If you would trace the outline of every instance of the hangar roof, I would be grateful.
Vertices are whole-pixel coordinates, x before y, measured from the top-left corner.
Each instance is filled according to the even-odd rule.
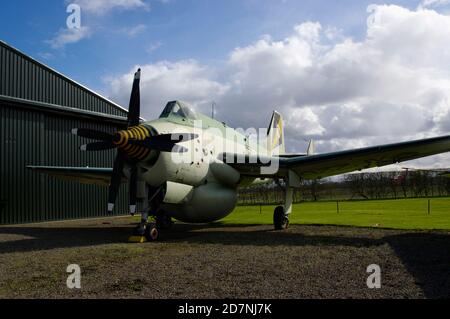
[[[47,110],[58,111],[83,114],[89,116],[114,118],[119,121],[126,121],[127,110],[118,104],[101,95],[40,62],[28,56],[17,49],[0,40],[0,99],[9,102],[14,102],[18,105],[38,106]]]

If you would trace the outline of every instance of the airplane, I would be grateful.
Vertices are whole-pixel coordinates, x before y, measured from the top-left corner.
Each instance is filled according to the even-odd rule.
[[[273,214],[274,230],[283,230],[289,227],[289,217],[292,211],[293,190],[300,187],[301,180],[319,179],[365,169],[393,164],[450,151],[450,135],[413,141],[321,154],[315,154],[312,141],[306,154],[286,154],[282,116],[274,110],[264,141],[256,141],[221,122],[193,110],[186,104],[179,101],[172,101],[167,104],[158,119],[140,122],[140,87],[141,69],[134,76],[129,106],[127,129],[111,134],[83,128],[72,129],[72,134],[97,141],[80,147],[81,151],[97,151],[117,149],[117,154],[112,168],[27,166],[32,170],[59,178],[75,180],[79,182],[108,186],[108,212],[112,213],[120,185],[124,182],[129,182],[129,208],[132,215],[136,214],[136,207],[139,202],[141,218],[133,234],[142,241],[155,241],[160,237],[160,231],[171,227],[173,219],[187,223],[208,223],[220,220],[230,214],[236,208],[238,187],[282,179],[285,192],[284,205],[276,207]]]

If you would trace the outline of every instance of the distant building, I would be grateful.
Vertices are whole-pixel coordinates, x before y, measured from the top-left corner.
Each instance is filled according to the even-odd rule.
[[[52,69],[18,51],[0,40],[0,224],[11,224],[102,216],[106,215],[107,188],[62,181],[26,169],[26,165],[92,167],[112,167],[115,151],[89,153],[79,151],[78,147],[84,141],[70,133],[72,128],[82,127],[111,132],[126,125],[127,110]],[[127,188],[124,183],[115,214],[127,213]]]

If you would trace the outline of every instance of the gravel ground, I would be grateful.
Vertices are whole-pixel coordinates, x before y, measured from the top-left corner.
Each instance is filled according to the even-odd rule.
[[[450,232],[425,232],[326,226],[292,226],[286,232],[273,232],[271,226],[256,226],[190,225],[177,223],[172,230],[163,233],[161,241],[156,243],[130,244],[126,242],[134,224],[130,217],[0,227],[0,298],[368,298],[450,298]],[[79,264],[82,272],[81,289],[70,290],[66,286],[68,264]],[[382,289],[367,289],[367,265],[379,264],[382,274]]]

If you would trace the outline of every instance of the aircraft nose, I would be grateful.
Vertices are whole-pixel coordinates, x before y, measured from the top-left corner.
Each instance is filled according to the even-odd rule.
[[[114,135],[113,140],[114,144],[115,144],[120,148],[124,148],[128,146],[129,146],[128,142],[130,139],[137,140],[144,140],[152,135],[150,131],[147,127],[141,125],[139,126],[131,127],[126,130],[119,131]]]

